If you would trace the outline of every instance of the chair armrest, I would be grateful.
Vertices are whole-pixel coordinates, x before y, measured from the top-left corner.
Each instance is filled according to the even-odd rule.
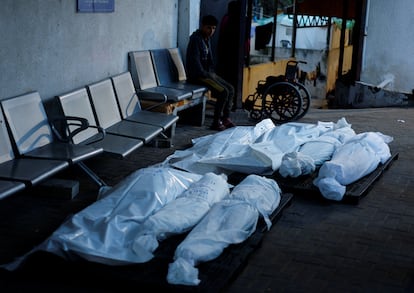
[[[54,134],[60,142],[71,142],[73,137],[80,132],[88,128],[89,124],[88,120],[84,118],[71,116],[64,117],[57,117],[50,119],[49,123]],[[70,130],[70,126],[77,126],[77,128],[72,131]]]
[[[142,110],[150,110],[159,106],[166,103],[167,101],[167,97],[166,95],[161,93],[151,92],[141,90],[136,95],[138,99],[155,102],[158,102]]]
[[[96,128],[98,130],[99,136],[95,139],[91,141],[90,141],[86,144],[89,144],[97,142],[103,140],[106,134],[106,133],[105,129],[100,126],[90,126],[88,127]]]
[[[90,125],[88,120],[85,118],[73,116],[64,116],[66,117],[61,117],[50,119],[50,123],[52,131],[59,141],[64,142],[72,142],[73,137],[83,131],[90,127],[97,128],[100,135],[94,142],[101,140],[105,137],[106,133],[102,127]],[[70,126],[78,126],[74,130],[70,131]]]

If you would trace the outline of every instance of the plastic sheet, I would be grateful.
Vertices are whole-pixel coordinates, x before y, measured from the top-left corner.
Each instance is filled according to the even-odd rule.
[[[317,139],[306,143],[300,147],[299,151],[302,155],[310,157],[316,166],[322,165],[325,161],[330,160],[336,148],[340,146],[341,142],[337,139],[333,137],[327,135],[323,135]]]
[[[143,255],[142,262],[149,261],[153,257],[152,253],[158,247],[159,243],[172,235],[186,232],[192,229],[210,209],[213,204],[223,199],[230,192],[226,175],[217,175],[213,173],[207,173],[201,179],[194,183],[176,199],[167,204],[157,212],[150,216],[141,224],[137,230],[136,236],[133,242],[133,249],[136,254]]]
[[[313,138],[301,144],[297,152],[286,153],[282,158],[281,165],[278,172],[284,177],[298,177],[304,175],[308,175],[312,173],[321,165],[326,161],[330,160],[335,150],[343,144],[351,139],[356,135],[354,131],[344,118],[342,118],[336,122],[338,123],[328,122],[319,122],[318,125],[321,135],[315,138]]]
[[[56,230],[47,240],[27,254],[14,262],[6,265],[6,269],[12,270],[19,266],[26,256],[35,251],[42,250],[54,253],[68,259],[81,257],[87,260],[112,265],[116,265],[140,262],[143,256],[134,252],[129,244],[135,237],[140,223],[145,219],[188,189],[190,185],[199,180],[203,176],[199,175],[164,167],[147,167],[134,172],[114,187],[107,190],[102,194],[102,198],[71,217]]]
[[[181,169],[200,174],[204,174],[207,172],[222,173],[229,174],[233,172],[239,172],[247,174],[256,174],[261,175],[270,174],[279,169],[283,156],[289,152],[297,151],[301,145],[311,140],[317,139],[320,135],[337,127],[336,123],[321,123],[315,124],[292,122],[284,124],[280,126],[274,126],[270,119],[264,119],[255,126],[238,126],[213,135],[210,135],[193,140],[194,145],[190,148],[184,151],[177,151],[166,159],[163,164],[168,164]]]
[[[274,180],[254,175],[248,175],[240,184],[235,186],[228,198],[215,204],[208,213],[191,231],[187,236],[179,245],[176,250],[174,258],[174,262],[170,264],[167,277],[167,281],[172,284],[193,285],[197,285],[201,282],[198,278],[198,270],[195,266],[202,262],[209,261],[219,256],[225,248],[232,244],[242,243],[245,240],[255,231],[258,219],[260,214],[264,217],[269,229],[271,224],[268,216],[277,208],[280,203],[280,189]]]
[[[292,152],[286,154],[283,156],[281,165],[279,169],[279,173],[284,177],[298,177],[302,175],[306,175],[310,174],[314,172],[316,168],[315,162],[311,156],[303,154],[300,152]]]
[[[383,163],[391,157],[391,154],[388,145],[394,138],[375,132],[365,132],[355,136],[335,151],[331,160],[325,162],[321,167],[319,171],[318,176],[314,181],[314,185],[318,187],[321,193],[325,198],[338,201],[342,199],[346,190],[345,186],[354,182],[375,170],[380,163]]]
[[[229,174],[234,171],[246,171],[254,173],[261,173],[270,169],[271,161],[267,158],[255,156],[253,150],[249,147],[255,140],[266,132],[276,127],[270,119],[266,119],[254,126],[237,126],[215,134],[193,139],[193,147],[183,151],[178,151],[166,158],[162,164],[172,166],[180,169],[199,174],[204,174],[208,172]]]

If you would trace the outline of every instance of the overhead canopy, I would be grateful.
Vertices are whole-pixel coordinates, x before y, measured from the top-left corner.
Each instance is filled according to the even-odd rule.
[[[328,0],[297,0],[296,5],[296,10],[297,14],[301,15],[322,16],[334,17],[343,18],[346,12],[346,19],[354,19],[356,16],[356,0],[334,0],[336,1]],[[292,15],[294,11],[293,7],[289,7],[287,12]],[[346,5],[347,10],[342,9]]]

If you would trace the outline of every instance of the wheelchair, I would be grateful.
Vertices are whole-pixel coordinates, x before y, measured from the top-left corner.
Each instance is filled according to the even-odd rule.
[[[298,63],[307,63],[302,61],[289,60],[286,67],[285,75],[273,76],[269,76],[264,80],[259,81],[255,93],[248,96],[243,104],[243,109],[249,111],[250,118],[257,121],[267,118],[272,119],[275,123],[279,124],[300,119],[307,113],[310,107],[310,101],[311,95],[302,82],[298,80]]]

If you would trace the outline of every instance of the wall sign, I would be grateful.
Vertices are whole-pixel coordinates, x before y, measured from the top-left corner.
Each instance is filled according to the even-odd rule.
[[[116,0],[77,0],[77,11],[80,12],[114,12],[114,1]]]

